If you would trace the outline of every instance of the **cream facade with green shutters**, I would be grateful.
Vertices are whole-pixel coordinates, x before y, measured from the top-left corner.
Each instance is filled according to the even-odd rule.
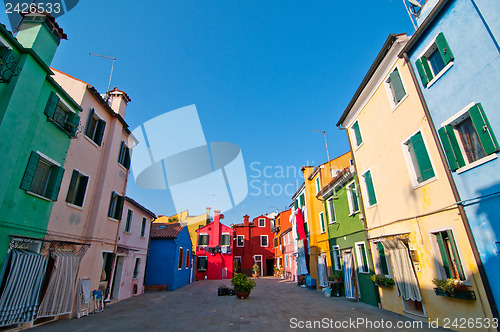
[[[438,143],[434,138],[407,63],[397,56],[408,39],[405,35],[391,35],[386,42],[387,53],[381,52],[339,121],[339,126],[352,129],[355,122],[362,129],[363,145],[356,146],[356,130],[347,130],[357,170],[360,195],[361,211],[367,231],[369,247],[374,263],[374,273],[392,278],[396,284],[393,288],[377,287],[382,308],[413,317],[424,317],[431,320],[455,317],[489,317],[484,289],[477,275],[477,266],[462,218],[456,205],[451,185],[446,174],[447,162],[440,157]],[[477,296],[477,301],[454,301],[443,305],[443,297],[435,294],[433,279],[449,277],[464,281]],[[394,90],[386,85],[394,79],[396,71],[404,87],[404,95],[396,106]],[[360,244],[357,249],[361,254],[363,248]]]

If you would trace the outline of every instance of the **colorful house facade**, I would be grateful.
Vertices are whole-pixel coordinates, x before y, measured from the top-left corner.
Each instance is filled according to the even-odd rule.
[[[371,245],[364,249],[373,256],[375,273],[392,278],[396,285],[391,288],[379,287],[381,307],[410,317],[443,321],[444,318],[452,319],[464,317],[492,317],[482,280],[479,275],[470,240],[467,234],[467,221],[457,206],[450,179],[446,173],[447,164],[442,159],[419,93],[408,66],[398,55],[409,40],[405,34],[389,36],[337,124],[346,129],[351,147],[361,195],[360,209],[366,224],[367,237]],[[461,299],[450,299],[437,290],[432,280],[454,278],[467,289],[460,293]]]
[[[206,279],[210,280],[227,279],[231,279],[233,275],[233,243],[232,238],[234,231],[229,227],[221,223],[220,219],[224,217],[219,210],[215,210],[213,222],[196,230],[197,234],[196,259],[196,280],[202,280]]]
[[[285,267],[288,267],[288,259],[285,255],[285,250],[286,240],[284,237],[284,232],[291,229],[291,209],[288,209],[277,214],[274,219],[274,227],[275,228],[271,227],[272,232],[274,228],[274,234],[273,245],[275,252],[275,266],[277,269],[275,275],[280,276],[285,276]],[[289,270],[286,272],[290,272]]]
[[[186,285],[192,281],[193,273],[194,256],[192,253],[192,245],[190,236],[187,227],[183,226],[179,223],[153,223],[147,265],[145,284],[147,289],[156,290],[166,290],[173,291]]]
[[[275,252],[271,241],[274,237],[271,227],[271,219],[264,215],[254,218],[252,222],[249,221],[249,215],[243,216],[244,222],[240,224],[235,224],[231,226],[234,231],[234,261],[240,266],[240,272],[248,275],[252,275],[252,269],[255,264],[259,267],[261,276],[270,276],[274,275],[275,259]]]
[[[500,146],[497,139],[500,134],[500,115],[497,109],[500,99],[498,91],[500,67],[499,51],[500,23],[498,19],[498,2],[493,0],[485,1],[438,1],[434,0],[426,2],[417,14],[418,29],[400,54],[413,69],[418,84],[425,99],[425,106],[431,116],[432,134],[439,138],[442,149],[442,158],[447,160],[446,167],[455,184],[455,196],[460,211],[465,214],[470,225],[469,236],[474,246],[475,258],[479,262],[478,271],[487,285],[487,295],[494,314],[498,315],[498,304],[500,300],[500,225],[498,221],[498,207],[500,203],[500,176],[497,171],[500,164],[498,157]]]

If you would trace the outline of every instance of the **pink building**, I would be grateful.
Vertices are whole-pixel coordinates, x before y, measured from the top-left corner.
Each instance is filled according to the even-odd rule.
[[[283,260],[284,274],[285,278],[291,281],[296,281],[296,263],[295,246],[293,237],[292,226],[282,232],[282,244],[284,248],[283,253]]]

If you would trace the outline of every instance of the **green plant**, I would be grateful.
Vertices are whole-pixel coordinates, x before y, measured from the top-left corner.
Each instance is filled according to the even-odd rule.
[[[332,276],[328,276],[327,280],[329,281],[333,281],[334,279],[334,277]]]
[[[372,275],[371,274],[370,278],[375,284],[385,286],[391,287],[394,286],[395,283],[393,279],[392,278],[388,278],[381,274],[375,275],[376,274]]]
[[[258,274],[260,273],[260,269],[259,265],[255,264],[254,263],[252,270],[253,268],[253,272],[254,274]]]
[[[341,271],[335,271],[333,274],[333,278],[336,279],[342,279],[343,277],[343,272]]]
[[[231,280],[231,284],[234,288],[235,291],[239,291],[250,292],[256,285],[255,281],[250,279],[249,281],[248,277],[244,274],[240,273],[236,273]]]
[[[437,288],[449,293],[453,293],[456,291],[462,291],[466,289],[467,287],[468,286],[464,285],[463,281],[456,279],[453,278],[443,279],[434,278],[432,282],[436,285]]]

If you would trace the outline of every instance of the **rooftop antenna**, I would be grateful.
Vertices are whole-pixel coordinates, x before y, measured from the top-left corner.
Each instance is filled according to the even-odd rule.
[[[414,17],[417,17],[419,12],[422,7],[422,5],[416,0],[408,0],[409,4],[410,2],[410,7],[407,5],[406,0],[403,0],[403,2],[407,11],[413,26],[416,31],[417,29],[417,27],[414,21]]]
[[[327,156],[327,161],[329,166],[330,176],[332,176],[332,171],[331,167],[329,154],[328,150],[326,134],[326,131],[311,129],[311,131],[319,132],[323,133],[324,137],[326,150]]]
[[[111,71],[109,79],[108,86],[106,92],[106,103],[109,99],[109,92],[112,76],[113,74],[114,64],[116,60],[116,58],[102,55],[97,54],[89,53],[90,55],[105,58],[114,60],[112,62]]]

